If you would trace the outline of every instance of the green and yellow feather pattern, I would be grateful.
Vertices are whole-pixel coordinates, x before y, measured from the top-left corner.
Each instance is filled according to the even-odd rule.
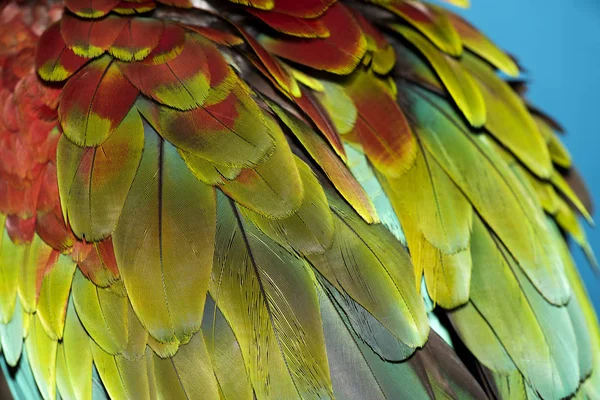
[[[501,77],[520,75],[517,63],[465,20],[444,7],[417,0],[66,0],[60,2],[13,2],[0,6],[0,336],[6,375],[15,398],[72,399],[526,399],[600,399],[600,328],[566,243],[570,236],[596,264],[578,217],[591,221],[588,196],[566,178],[576,173],[553,120],[524,101],[518,86]]]

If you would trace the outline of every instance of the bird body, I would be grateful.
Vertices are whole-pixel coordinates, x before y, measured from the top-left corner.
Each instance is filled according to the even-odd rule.
[[[66,0],[41,2],[17,1],[0,5],[0,331],[5,373],[14,398],[73,399],[525,399],[600,398],[600,327],[566,243],[570,237],[595,261],[578,216],[590,220],[591,205],[582,185],[569,186],[576,169],[560,140],[558,124],[526,101],[521,92],[518,63],[466,21],[445,7],[414,0]]]

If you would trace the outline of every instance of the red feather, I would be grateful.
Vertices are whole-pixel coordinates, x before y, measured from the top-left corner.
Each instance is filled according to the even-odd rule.
[[[96,146],[102,143],[116,128],[128,113],[138,95],[138,91],[121,73],[115,62],[110,57],[105,55],[89,64],[76,75],[68,81],[63,90],[58,110],[59,116],[64,133],[71,141],[81,146]]]
[[[206,58],[209,69],[210,77],[210,89],[209,94],[205,101],[205,106],[212,105],[224,100],[234,87],[238,78],[229,66],[220,51],[214,46],[207,44],[204,48],[204,54]]]
[[[346,7],[339,3],[336,3],[320,18],[330,33],[329,38],[315,39],[283,38],[279,39],[264,36],[261,41],[266,48],[277,55],[292,61],[317,69],[340,74],[347,74],[353,71],[362,59],[366,49],[366,40],[358,24]]]
[[[160,40],[156,48],[151,52],[147,58],[143,60],[143,63],[148,64],[160,64],[176,57],[181,53],[184,47],[186,37],[184,29],[179,25],[171,23],[166,23]]]
[[[49,27],[39,39],[36,57],[36,68],[39,74],[44,80],[51,81],[62,81],[68,78],[83,66],[88,60],[78,56],[68,48],[61,35],[61,24],[58,22]]]
[[[48,163],[42,179],[42,183],[39,194],[37,206],[37,215],[35,227],[36,233],[49,245],[54,249],[63,252],[72,247],[76,240],[74,234],[66,225],[63,218],[59,200],[59,196],[55,164]]]
[[[278,31],[294,36],[311,38],[322,37],[328,37],[330,34],[327,28],[321,19],[309,19],[296,17],[271,11],[253,10],[249,10],[249,12],[261,20],[272,28]]]
[[[115,41],[129,20],[127,18],[123,18],[111,15],[101,19],[85,20],[66,13],[63,18],[61,28],[61,34],[66,44],[77,54],[84,57],[92,58],[100,55],[107,50]]]
[[[16,244],[25,244],[30,243],[33,239],[35,232],[35,224],[36,220],[35,216],[25,219],[13,214],[6,217],[5,227],[7,232],[11,240]]]
[[[266,69],[285,92],[292,94],[299,95],[299,89],[296,81],[283,67],[278,60],[273,57],[263,46],[254,39],[254,37],[247,33],[239,26],[238,29],[248,44],[253,50],[260,60]]]
[[[96,243],[90,244],[83,242],[78,242],[74,249],[72,257],[77,262],[82,273],[100,287],[105,287],[119,278],[119,272],[117,268],[112,245],[112,239],[109,238]]]
[[[66,225],[62,217],[63,216],[59,205],[55,210],[44,212],[38,212],[35,223],[35,230],[42,240],[54,249],[63,252],[71,248],[76,241],[76,239],[72,232]]]
[[[115,57],[125,61],[141,60],[148,56],[158,45],[162,35],[164,26],[162,22],[155,19],[143,18],[133,18],[128,21],[113,44],[108,51]]]
[[[301,1],[297,0],[276,0],[275,3],[274,11],[284,14],[301,18],[314,18],[323,14],[336,0],[305,0]]]
[[[163,104],[182,110],[187,110],[201,106],[208,95],[210,84],[210,73],[204,52],[204,48],[211,45],[206,42],[202,44],[187,38],[182,52],[175,58],[162,64],[155,65],[143,63],[120,63],[119,66],[121,70],[131,83],[147,96]]]
[[[369,48],[369,50],[374,50],[376,49],[381,50],[386,48],[389,44],[381,32],[372,25],[366,18],[361,15],[358,11],[352,10],[353,15],[367,39],[367,43],[370,44],[369,41],[373,43],[375,48]]]
[[[186,25],[186,28],[190,30],[200,34],[215,43],[225,46],[236,46],[244,43],[244,40],[238,36],[228,32],[207,27],[198,26],[190,25]]]
[[[65,0],[64,3],[69,10],[78,15],[85,18],[97,18],[107,14],[109,12],[121,1],[119,0]]]
[[[16,54],[10,56],[5,59],[3,66],[0,61],[0,71],[1,75],[0,86],[12,91],[13,91],[18,81],[30,72],[34,64],[35,52],[33,48],[24,48]]]
[[[392,177],[399,176],[408,169],[414,160],[416,152],[416,140],[404,114],[393,97],[388,92],[381,82],[367,72],[357,71],[358,75],[348,87],[347,92],[353,101],[357,110],[357,118],[353,133],[357,135],[369,159],[380,172]]]
[[[218,164],[232,166],[251,166],[261,159],[272,146],[272,141],[263,120],[258,117],[260,110],[246,89],[239,84],[223,100],[215,104],[206,105],[187,111],[181,111],[168,107],[161,106],[149,101],[140,100],[135,104],[141,114],[145,117],[161,136],[180,149]]]

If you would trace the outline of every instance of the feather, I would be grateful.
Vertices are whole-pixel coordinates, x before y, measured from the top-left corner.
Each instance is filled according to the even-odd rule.
[[[68,302],[63,340],[59,347],[58,353],[57,357],[61,357],[60,353],[62,350],[64,361],[64,372],[66,375],[65,379],[69,384],[73,393],[73,398],[83,399],[87,400],[92,398],[92,362],[93,362],[89,336],[82,325],[75,309],[72,296]]]
[[[571,168],[572,164],[571,155],[559,138],[549,123],[544,119],[534,114],[532,114],[540,132],[545,139],[548,147],[549,152],[553,162],[563,168]]]
[[[344,314],[332,298],[321,288],[318,292],[320,301],[333,385],[336,398],[363,399],[407,398],[414,399],[446,398],[463,398],[482,399],[486,398],[480,387],[470,375],[450,348],[433,331],[427,345],[422,349],[417,350],[415,354],[406,361],[390,363],[381,358],[358,337]]]
[[[175,7],[184,8],[191,8],[192,6],[192,1],[190,0],[159,0],[157,1],[163,4]]]
[[[321,81],[324,90],[320,93],[316,93],[315,96],[319,101],[321,105],[327,112],[337,132],[341,135],[351,132],[356,123],[358,115],[357,109],[353,101],[345,90],[343,86],[334,82],[325,81]]]
[[[565,307],[556,307],[547,302],[532,286],[503,246],[489,233],[480,220],[475,219],[472,244],[473,270],[471,292],[471,301],[475,308],[488,323],[517,367],[543,398],[562,398],[573,392],[577,388],[579,377],[577,354],[567,350],[577,348],[572,325]],[[478,355],[484,349],[472,346],[471,350]]]
[[[128,360],[122,356],[114,356],[107,353],[94,342],[90,341],[93,355],[94,364],[98,370],[101,379],[111,399],[122,400],[133,398],[143,400],[150,400],[150,394],[149,377],[146,358],[154,356],[149,348],[143,357],[137,360]]]
[[[66,7],[18,2],[0,9],[0,207],[3,232],[0,238],[0,342],[7,362],[17,367],[7,375],[17,396],[74,399],[253,398],[484,399],[598,398],[600,341],[597,319],[572,262],[563,234],[568,234],[594,258],[576,213],[589,217],[588,198],[568,186],[567,177],[573,176],[572,159],[558,137],[559,126],[523,100],[523,82],[506,82],[495,69],[517,76],[518,64],[462,19],[437,6],[414,0],[337,1],[333,0],[66,0]]]
[[[142,18],[136,17],[129,20],[108,50],[113,57],[126,62],[139,61],[145,58],[158,46],[163,33],[164,25],[161,21],[149,18]]]
[[[229,47],[238,46],[244,43],[244,40],[240,37],[230,32],[222,30],[215,29],[208,27],[192,25],[185,25],[185,28],[194,32],[198,33],[204,37],[210,40],[216,44]]]
[[[272,150],[274,144],[267,124],[254,100],[250,96],[239,84],[223,101],[208,107],[202,107],[187,111],[179,111],[169,108],[156,105],[146,100],[140,99],[135,105],[161,136],[180,149],[202,157],[214,163],[229,166],[249,167],[255,165]]]
[[[387,362],[402,362],[412,356],[416,349],[407,345],[401,341],[386,327],[365,309],[353,300],[347,293],[338,291],[321,276],[317,275],[316,279],[320,285],[324,288],[328,296],[333,302],[339,314],[344,315],[347,319],[347,326],[351,328],[355,335],[379,357]]]
[[[250,13],[272,28],[280,32],[293,36],[309,38],[326,38],[330,36],[330,33],[323,21],[319,18],[315,19],[309,19],[296,17],[272,11],[251,10]]]
[[[180,155],[190,170],[198,179],[206,184],[211,186],[224,184],[225,180],[235,179],[241,172],[243,168],[237,167],[231,167],[215,164],[201,157],[191,153],[179,150]]]
[[[204,52],[204,48],[212,46],[208,41],[194,40],[187,38],[180,54],[164,63],[120,63],[119,68],[129,81],[145,95],[165,105],[181,110],[188,110],[202,106],[209,93],[210,83],[210,71]]]
[[[376,3],[380,3],[385,6],[388,10],[399,16],[417,29],[435,45],[441,50],[449,55],[459,57],[462,53],[462,41],[454,27],[442,9],[433,5],[414,1],[396,0],[392,1],[384,0],[370,0]]]
[[[524,103],[518,95],[509,87],[507,83],[500,79],[493,70],[475,57],[465,53],[462,59],[462,64],[478,84],[486,106],[487,116],[485,127],[496,139],[514,153],[517,158],[539,177],[548,179],[552,170],[552,164],[548,148],[533,119],[527,110]]]
[[[14,308],[14,311],[9,320],[6,324],[0,324],[0,338],[2,347],[2,351],[7,364],[12,367],[16,367],[19,362],[23,348],[23,334],[25,319],[25,311],[22,309],[20,301],[17,296]]]
[[[168,359],[163,359],[155,355],[151,356],[147,352],[147,357],[153,357],[147,361],[153,364],[154,378],[156,386],[156,394],[158,398],[181,399],[219,399],[218,384],[212,368],[211,362],[203,334],[199,332],[193,335],[189,343],[180,347],[176,355]]]
[[[80,273],[76,270],[72,285],[73,301],[78,317],[90,338],[109,354],[118,354],[124,350],[128,342],[127,313],[127,299],[109,288],[107,289],[97,287]]]
[[[319,17],[333,4],[335,0],[305,0],[301,2],[298,2],[294,0],[276,0],[274,10],[280,13],[301,18],[309,19]]]
[[[332,248],[321,254],[309,256],[309,261],[318,272],[339,291],[344,292],[352,299],[372,315],[401,341],[411,348],[421,346],[426,340],[429,330],[422,300],[417,294],[413,282],[401,277],[411,273],[412,267],[405,251],[387,230],[380,226],[369,226],[357,217],[340,201],[329,197],[329,201],[333,212],[335,233]]]
[[[244,217],[256,225],[259,229],[284,248],[292,249],[302,255],[317,254],[327,250],[332,244],[334,232],[333,221],[324,192],[317,179],[307,165],[296,157],[295,161],[299,171],[305,194],[299,209],[288,217],[279,219],[269,219],[255,212],[242,208],[241,212]]]
[[[516,373],[520,374],[513,360],[509,355],[505,347],[491,325],[471,301],[462,307],[453,310],[449,313],[449,317],[453,325],[461,339],[476,356],[478,361],[486,367],[490,369],[496,375],[506,375]]]
[[[133,182],[113,237],[116,260],[131,303],[141,322],[153,337],[162,342],[187,342],[190,336],[200,328],[203,307],[211,269],[215,227],[215,196],[212,188],[197,180],[188,169],[173,145],[163,140],[150,126],[146,125],[144,151],[137,174]],[[186,196],[179,195],[181,188],[186,190]],[[189,277],[183,281],[182,276]]]
[[[228,0],[233,3],[240,4],[253,7],[264,10],[271,10],[274,8],[275,0]]]
[[[63,343],[59,342],[57,347],[56,360],[56,377],[57,391],[61,398],[67,400],[76,399],[67,370],[64,352],[64,348]],[[89,380],[91,382],[91,376]]]
[[[57,176],[63,214],[77,236],[89,241],[98,241],[107,237],[114,231],[121,213],[142,156],[144,142],[142,121],[136,109],[132,109],[109,138],[97,147],[80,147],[70,141],[65,134],[59,141],[57,152]]]
[[[519,75],[519,69],[516,63],[506,54],[494,44],[484,35],[466,21],[457,15],[448,11],[445,11],[455,29],[459,34],[464,46],[476,54],[482,57],[508,75],[515,77]]]
[[[176,354],[179,348],[179,342],[165,343],[159,342],[151,336],[148,336],[147,340],[147,344],[149,348],[161,358],[169,358]]]
[[[530,186],[535,198],[538,200],[539,204],[544,210],[546,212],[553,215],[557,213],[560,199],[554,188],[550,183],[535,176],[526,168],[515,159],[512,155],[508,155],[507,163],[514,173],[519,179],[524,186]],[[503,156],[506,157],[508,153],[503,151]]]
[[[235,204],[224,196],[218,196],[218,222],[215,255],[215,265],[212,276],[210,294],[229,323],[239,343],[256,396],[260,398],[287,398],[331,396],[331,386],[316,293],[307,271],[305,262],[290,254],[251,225],[244,221]]]
[[[19,264],[20,269],[18,273],[18,293],[23,309],[30,314],[36,311],[37,300],[41,286],[43,276],[46,270],[54,265],[58,257],[58,253],[54,251],[48,246],[36,235],[32,243],[28,245],[23,258],[23,262]]]
[[[583,339],[586,336],[584,332],[576,330],[580,365],[587,364],[589,355],[592,358],[593,368],[591,375],[583,382],[580,392],[589,398],[593,398],[598,395],[598,385],[600,376],[597,369],[600,365],[600,357],[598,356],[600,349],[600,326],[598,322],[598,318],[578,271],[569,253],[569,249],[561,239],[560,246],[560,251],[566,261],[565,268],[573,293],[572,301],[575,304],[568,306],[569,308],[578,305],[584,317],[591,348],[587,348],[587,340]],[[583,378],[588,367],[584,367],[581,371],[581,375]],[[577,328],[583,328],[582,326],[574,325]]]
[[[76,265],[67,255],[61,255],[55,263],[46,270],[42,279],[41,286],[38,298],[37,313],[42,327],[48,336],[53,340],[58,340],[63,338],[63,333],[71,284]]]
[[[575,241],[582,249],[592,267],[596,270],[598,270],[598,263],[594,253],[587,239],[586,233],[577,217],[575,213],[563,199],[559,198],[557,202],[557,212],[555,216],[556,223],[575,240]]]
[[[336,309],[332,300],[325,293],[321,287],[318,291],[329,362],[335,398],[357,399],[379,399],[392,398],[404,394],[406,398],[417,399],[428,399],[434,397],[428,384],[421,385],[418,375],[403,363],[390,363],[383,360],[366,345],[354,332],[345,318],[343,313]]]
[[[49,338],[42,327],[38,317],[35,314],[32,318],[30,330],[25,342],[29,363],[32,367],[33,374],[39,390],[45,400],[54,400],[56,397],[56,358],[57,342]]]
[[[157,4],[152,0],[128,2],[127,0],[120,2],[112,11],[118,14],[125,15],[129,15],[142,14],[151,11],[155,8]]]
[[[25,254],[27,247],[14,244],[9,237],[7,232],[4,228],[4,222],[1,225],[3,231],[0,240],[0,308],[1,322],[5,324],[10,321],[14,313],[15,304],[17,300],[18,276],[20,270],[19,265],[23,264]],[[5,219],[2,215],[0,222]]]
[[[406,239],[398,218],[373,169],[366,157],[360,150],[354,148],[350,145],[346,145],[346,150],[349,156],[348,166],[356,180],[368,195],[381,222],[402,244],[406,246]],[[363,217],[367,223],[372,223],[367,220]]]
[[[396,61],[396,54],[394,48],[389,44],[384,50],[374,52],[373,57],[372,65],[371,65],[374,72],[380,75],[386,75],[394,68]]]
[[[367,43],[367,50],[370,51],[375,52],[383,50],[389,46],[389,43],[384,35],[372,24],[358,11],[354,9],[351,9],[353,15],[359,25],[365,36]]]
[[[109,49],[115,41],[124,27],[128,23],[128,19],[110,15],[100,19],[87,20],[79,18],[68,13],[65,13],[60,26],[61,35],[69,49],[78,56],[88,58],[94,58],[99,56]]]
[[[416,216],[420,221],[424,238],[437,247],[450,254],[468,248],[471,225],[471,208],[464,196],[445,173],[436,161],[421,148],[418,153],[416,162],[410,170],[404,175],[408,178],[405,185],[395,187],[404,191],[403,196],[409,196],[409,188],[415,189],[415,199],[411,201],[417,208]],[[400,182],[389,180],[395,184]]]
[[[570,203],[574,205],[577,210],[592,226],[593,222],[591,215],[583,203],[578,196],[570,186],[565,180],[557,171],[553,171],[550,180],[552,184]]]
[[[148,331],[141,324],[130,303],[129,302],[127,317],[128,340],[127,345],[121,354],[122,354],[124,358],[131,361],[140,359],[144,356],[147,346],[152,339],[152,337],[148,335]]]
[[[396,177],[400,175],[410,167],[414,161],[416,152],[416,140],[403,112],[383,84],[372,74],[358,69],[354,75],[352,80],[346,88],[346,92],[353,101],[357,111],[357,117],[352,133],[357,136],[367,156],[376,169],[387,176]],[[377,107],[372,106],[377,103]]]
[[[20,399],[40,398],[40,394],[34,379],[31,366],[29,363],[25,349],[24,354],[19,369],[15,372],[14,376],[11,376],[6,364],[2,361],[2,369],[4,376],[11,377],[7,379],[9,387],[14,396]]]
[[[325,137],[331,146],[342,160],[346,161],[346,156],[341,139],[336,127],[332,125],[333,121],[330,121],[325,111],[310,93],[305,89],[301,89],[301,96],[292,98],[296,104],[313,123]]]
[[[471,204],[434,158],[421,148],[417,153],[416,163],[399,179],[382,179],[384,188],[394,206],[407,238],[414,264],[416,281],[419,282],[424,271],[428,292],[433,301],[445,308],[453,308],[465,303],[469,297],[469,292],[471,269],[471,260],[469,250],[473,210]]]
[[[553,304],[562,305],[568,301],[569,289],[562,268],[562,262],[548,233],[545,229],[544,217],[504,162],[488,143],[489,139],[482,135],[475,136],[471,134],[463,123],[456,119],[454,111],[441,98],[411,86],[404,88],[411,110],[409,114],[418,122],[414,129],[422,140],[424,147],[433,157],[470,201],[475,209],[505,244],[520,266],[544,297]]]
[[[286,70],[281,62],[265,49],[261,43],[256,40],[253,36],[249,34],[242,28],[236,25],[236,27],[243,37],[245,42],[247,43],[254,52],[268,73],[283,90],[285,92],[298,97],[300,94],[300,89],[294,77]]]
[[[329,149],[324,140],[319,137],[309,126],[285,111],[274,103],[268,102],[271,108],[288,128],[291,130],[311,156],[323,170],[336,188],[340,193],[363,219],[369,223],[377,222],[377,215],[369,198],[339,158]]]
[[[268,218],[274,219],[288,217],[299,209],[305,196],[305,191],[297,165],[283,133],[274,118],[264,112],[264,118],[275,141],[275,148],[273,154],[253,168],[244,169],[234,180],[228,181],[221,185],[221,190],[241,205]]]
[[[86,246],[82,242],[78,242],[75,248],[89,246],[87,254],[76,254],[76,249],[72,252],[72,257],[78,264],[79,269],[85,277],[92,281],[97,286],[105,288],[110,286],[119,279],[119,272],[116,265],[112,243],[112,238],[109,238]]]
[[[585,208],[590,214],[594,214],[594,205],[589,191],[581,175],[577,169],[573,166],[567,171],[562,173],[565,180],[570,187],[580,200]]]
[[[113,133],[128,114],[138,94],[137,90],[121,73],[118,67],[109,56],[105,55],[93,61],[67,82],[62,92],[58,112],[64,134],[68,139],[79,146],[97,146],[101,144]]]
[[[185,47],[186,39],[186,30],[181,25],[173,23],[165,23],[159,43],[150,53],[147,58],[143,60],[142,64],[158,64],[165,63],[179,56]],[[189,35],[190,39],[196,39],[195,35]]]
[[[429,343],[425,346],[421,355],[424,367],[436,397],[464,399],[486,399],[487,397],[477,382],[467,370],[457,355],[437,334],[433,334]]]
[[[119,4],[120,0],[65,0],[65,6],[71,11],[79,16],[86,18],[96,18],[101,17],[106,14]]]
[[[206,57],[210,78],[210,88],[209,93],[204,102],[204,106],[210,106],[219,103],[227,98],[231,91],[236,87],[237,82],[237,76],[231,67],[230,68],[226,60],[216,46],[209,45],[205,43],[203,47],[204,56]],[[198,37],[194,35],[192,38],[197,39]]]
[[[484,125],[486,121],[486,109],[484,99],[477,85],[473,79],[456,60],[438,52],[435,48],[418,34],[408,28],[396,25],[390,27],[401,34],[418,49],[431,65],[443,83],[457,105],[471,125],[476,128]]]
[[[466,8],[470,7],[470,0],[442,0],[457,7]]]
[[[584,311],[580,303],[576,296],[573,296],[567,305],[567,309],[574,332],[576,336],[580,376],[581,380],[588,378],[594,371],[594,353],[592,345],[591,333],[588,329],[588,325]],[[563,242],[564,249],[561,250],[566,257],[570,257],[565,244]]]
[[[205,339],[207,351],[210,356],[220,391],[226,399],[253,400],[253,391],[246,370],[240,345],[232,330],[230,325],[216,305],[213,299],[209,296],[206,301],[203,320],[201,329]]]
[[[78,56],[70,49],[64,41],[61,35],[61,23],[57,22],[48,28],[44,33],[39,40],[39,50],[36,54],[35,66],[41,78],[48,81],[63,81],[67,79],[87,63],[86,59]]]
[[[309,39],[292,39],[261,36],[259,40],[267,50],[281,57],[316,69],[344,75],[353,71],[364,55],[366,50],[366,40],[359,26],[345,6],[336,1],[321,18],[325,26],[330,33],[329,37],[317,41]]]

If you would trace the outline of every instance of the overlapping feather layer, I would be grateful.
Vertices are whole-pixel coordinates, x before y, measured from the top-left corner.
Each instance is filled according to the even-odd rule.
[[[0,112],[0,207],[3,230],[0,243],[0,340],[6,363],[19,371],[12,383],[13,393],[50,399],[133,398],[239,399],[386,398],[594,398],[600,392],[600,334],[596,317],[571,259],[563,233],[569,234],[594,259],[577,217],[590,212],[566,180],[574,174],[570,157],[558,137],[556,123],[526,103],[519,91],[496,72],[518,77],[519,66],[470,24],[444,8],[416,0],[238,0],[190,1],[65,0],[63,5],[7,5],[0,9]],[[456,352],[430,329],[424,298],[431,299],[451,336]]]

